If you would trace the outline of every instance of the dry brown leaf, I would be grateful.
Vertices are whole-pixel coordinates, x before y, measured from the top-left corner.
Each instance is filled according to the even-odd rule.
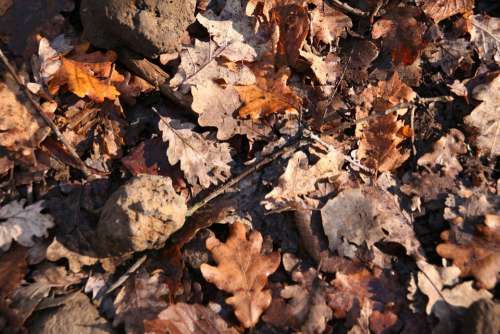
[[[259,320],[260,316],[269,306],[271,302],[271,290],[264,290],[268,277],[278,268],[280,261],[279,253],[261,254],[263,238],[259,232],[253,231],[247,236],[247,229],[244,224],[237,222],[231,225],[231,234],[225,243],[221,243],[216,237],[210,237],[206,242],[206,246],[219,266],[215,267],[207,264],[202,264],[200,269],[204,278],[221,289],[234,295],[226,299],[226,302],[234,307],[236,316],[245,328],[253,327]]]
[[[83,266],[90,266],[96,264],[99,260],[99,258],[88,255],[81,254],[68,248],[56,238],[52,242],[47,249],[47,254],[46,256],[47,260],[55,262],[65,257],[68,261],[69,267],[71,271],[76,273],[81,271]]]
[[[340,58],[331,53],[327,56],[323,58],[323,57],[318,56],[311,52],[300,50],[300,55],[304,58],[310,63],[311,69],[314,73],[316,77],[321,85],[331,85],[335,83],[342,72]]]
[[[419,8],[408,6],[403,7],[393,7],[387,9],[387,14],[383,15],[379,20],[374,23],[372,31],[372,39],[378,39],[382,38],[382,45],[384,49],[391,53],[393,64],[397,65],[401,64],[406,65],[412,65],[419,57],[420,53],[424,48],[426,44],[423,36],[427,28],[421,19],[422,14]]]
[[[300,109],[302,102],[301,98],[296,95],[287,85],[287,81],[290,74],[290,69],[286,67],[282,67],[277,73],[269,76],[258,76],[258,80],[256,85],[244,86],[235,86],[244,105],[239,111],[240,116],[245,117],[250,117],[255,120],[268,115],[281,112],[296,112]]]
[[[463,224],[459,224],[453,225],[451,229],[442,233],[441,236],[445,243],[438,245],[436,249],[439,255],[452,260],[454,265],[460,268],[462,276],[474,276],[477,281],[484,287],[488,289],[494,288],[497,282],[497,278],[500,271],[500,216],[492,214],[485,215],[484,225],[480,224],[474,226],[476,229],[476,233],[472,234],[465,230]]]
[[[159,313],[156,319],[152,320],[145,320],[144,325],[145,333],[150,334],[169,334],[173,333],[180,334],[193,334],[202,333],[225,334],[237,334],[238,330],[228,327],[227,323],[217,314],[213,311],[202,305],[198,304],[192,304],[178,303],[171,305],[166,309]]]
[[[179,163],[187,181],[192,185],[200,184],[203,188],[207,188],[213,185],[225,180],[231,175],[229,163],[232,161],[231,157],[229,144],[225,143],[221,143],[211,138],[206,134],[201,135],[193,131],[194,125],[190,123],[183,123],[178,120],[163,116],[159,123],[159,128],[162,133],[162,138],[169,145],[166,153],[170,164],[173,166]]]
[[[490,83],[477,86],[473,91],[473,97],[477,100],[482,101],[464,120],[465,124],[475,129],[478,133],[475,139],[476,146],[483,152],[491,155],[492,157],[500,155],[500,73]]]
[[[35,151],[50,132],[43,119],[36,114],[32,107],[17,88],[15,88],[14,83],[8,81],[5,83],[0,83],[0,99],[2,102],[0,105],[0,147],[10,153],[11,159],[27,165],[36,165]]]
[[[310,12],[311,18],[311,34],[315,40],[322,42],[326,44],[331,44],[337,41],[341,37],[343,37],[348,29],[352,28],[352,21],[348,16],[326,4],[319,4],[320,1],[313,1],[319,5]]]
[[[459,14],[463,14],[472,13],[474,6],[474,0],[423,0],[421,6],[424,12],[430,17],[437,23],[454,15]]]
[[[470,32],[471,36],[471,40],[475,45],[478,52],[482,60],[488,63],[493,63],[500,64],[500,18],[496,17],[492,17],[485,15],[478,15],[474,15],[471,22],[472,28]]]
[[[378,170],[382,172],[394,170],[407,160],[410,152],[399,147],[406,138],[401,132],[405,123],[398,121],[398,116],[393,113],[390,114],[378,116],[374,119],[367,122],[361,134],[357,133],[360,140],[358,152],[358,157],[367,166]],[[398,74],[396,72],[389,81],[380,81],[376,87],[370,85],[363,91],[362,96],[363,104],[362,108],[357,110],[356,116],[358,119],[368,116],[371,110],[376,113],[383,113],[384,111],[401,103],[406,103],[411,101],[416,97],[416,93],[408,86],[401,81]],[[361,123],[358,128],[362,127],[364,123]]]

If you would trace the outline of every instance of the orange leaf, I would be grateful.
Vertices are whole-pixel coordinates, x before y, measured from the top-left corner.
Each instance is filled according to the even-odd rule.
[[[114,86],[107,83],[94,77],[86,67],[85,64],[69,59],[63,57],[61,67],[55,76],[51,81],[49,85],[49,91],[54,94],[58,91],[60,86],[67,85],[69,90],[79,97],[83,97],[87,96],[96,102],[101,103],[107,98],[114,101],[120,94]]]

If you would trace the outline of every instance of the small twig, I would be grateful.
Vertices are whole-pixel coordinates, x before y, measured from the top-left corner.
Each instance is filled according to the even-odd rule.
[[[373,24],[374,19],[378,14],[381,8],[383,7],[386,0],[379,0],[377,4],[377,5],[373,11],[370,16],[370,24]]]
[[[109,287],[103,295],[107,295],[119,288],[122,285],[126,282],[131,275],[133,273],[138,270],[143,263],[147,260],[147,255],[144,255],[136,261],[116,282]]]
[[[87,177],[91,175],[88,168],[78,155],[76,151],[73,147],[65,138],[54,123],[52,121],[45,113],[43,109],[38,102],[34,99],[32,94],[27,87],[23,81],[18,75],[16,71],[7,58],[4,53],[0,47],[0,58],[6,67],[8,71],[13,77],[17,83],[23,90],[29,101],[32,105],[39,115],[51,129],[56,136],[63,144],[66,148],[71,156],[77,163],[79,168],[83,173]]]
[[[370,13],[366,12],[356,8],[354,8],[347,4],[342,2],[339,0],[329,0],[332,4],[349,13],[355,15],[359,16],[363,16],[367,17],[370,16]]]
[[[415,144],[415,121],[414,123],[415,117],[415,112],[416,108],[412,106],[411,111],[410,123],[411,133],[411,138],[413,154],[415,157],[417,154],[417,152]]]

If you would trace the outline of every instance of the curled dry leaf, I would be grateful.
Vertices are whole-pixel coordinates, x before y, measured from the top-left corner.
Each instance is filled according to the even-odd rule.
[[[484,224],[475,225],[475,233],[467,232],[465,223],[460,223],[452,226],[450,230],[446,231],[441,234],[444,243],[438,245],[436,249],[439,255],[452,260],[454,265],[460,268],[462,276],[472,276],[484,287],[488,289],[494,288],[497,282],[497,278],[500,271],[500,216],[492,214],[486,215]]]
[[[421,5],[423,11],[437,23],[454,15],[459,14],[472,13],[474,6],[474,0],[423,0],[423,2]]]
[[[372,39],[382,39],[382,47],[391,54],[393,64],[397,65],[401,64],[406,65],[412,65],[419,57],[421,52],[425,46],[426,42],[423,35],[427,29],[421,18],[422,14],[419,8],[415,7],[408,6],[404,7],[393,7],[387,10],[387,14],[383,15],[379,20],[374,23],[372,31]]]
[[[171,333],[186,334],[208,333],[219,334],[237,334],[238,330],[228,327],[227,323],[218,315],[213,311],[202,305],[198,304],[192,304],[178,303],[171,305],[166,309],[159,313],[155,319],[151,320],[145,320],[144,325],[145,333],[150,334],[167,334]]]
[[[0,248],[5,251],[10,248],[12,241],[15,241],[21,245],[27,247],[33,246],[34,242],[33,237],[48,237],[48,229],[55,225],[51,216],[40,212],[43,208],[44,202],[40,201],[25,207],[25,199],[18,201],[13,201],[0,208]]]
[[[285,171],[280,177],[278,181],[278,185],[270,192],[266,195],[262,204],[268,210],[284,210],[293,208],[306,207],[316,208],[318,201],[307,196],[317,189],[317,183],[319,180],[337,176],[341,173],[341,169],[344,162],[343,154],[332,150],[327,154],[320,156],[319,160],[312,166],[309,166],[308,159],[305,153],[301,151],[296,152],[289,160]]]
[[[261,314],[269,307],[272,298],[270,290],[264,290],[268,277],[278,268],[280,261],[279,253],[261,254],[263,238],[259,232],[253,231],[247,236],[247,230],[244,224],[237,222],[231,225],[231,234],[225,243],[221,243],[217,238],[211,237],[206,241],[206,245],[213,255],[214,260],[218,263],[217,267],[202,263],[200,269],[204,278],[221,289],[234,295],[226,299],[226,302],[234,307],[236,316],[245,328],[253,327],[259,320]]]
[[[328,238],[330,250],[338,252],[342,256],[354,259],[359,257],[364,246],[374,255],[372,262],[382,267],[387,265],[381,252],[375,245],[378,242],[390,242],[397,243],[403,246],[408,254],[413,255],[419,254],[419,243],[407,218],[403,213],[399,205],[389,193],[373,187],[364,187],[357,189],[349,189],[341,192],[334,198],[328,201],[326,205],[321,209],[322,222],[325,234]]]
[[[0,148],[5,149],[11,156],[14,160],[28,165],[32,165],[36,164],[35,151],[43,140],[44,140],[51,131],[46,125],[42,118],[37,115],[28,102],[17,88],[13,88],[14,84],[9,81],[4,83],[0,83],[0,99],[2,102],[0,105]],[[3,172],[0,168],[0,173]]]
[[[488,63],[500,63],[500,18],[477,14],[472,17],[471,41],[475,44],[477,50],[481,58]]]
[[[231,162],[230,148],[227,143],[220,143],[210,138],[207,133],[202,135],[192,131],[194,125],[190,123],[182,123],[178,120],[167,117],[162,117],[159,123],[159,128],[162,133],[163,140],[168,143],[167,155],[169,162],[172,166],[178,163],[185,176],[187,181],[192,185],[200,184],[203,188],[207,188],[211,185],[225,180],[231,175],[229,163]]]
[[[477,86],[473,92],[473,97],[481,102],[464,120],[465,124],[475,129],[479,133],[476,137],[475,144],[482,152],[489,153],[492,157],[500,155],[500,73],[490,83]]]
[[[240,116],[245,117],[250,117],[255,120],[268,115],[281,112],[297,112],[300,108],[302,104],[302,100],[287,85],[287,81],[290,74],[290,69],[286,67],[282,67],[276,74],[271,74],[267,76],[259,76],[256,85],[240,86],[234,86],[239,94],[244,105],[239,111]]]

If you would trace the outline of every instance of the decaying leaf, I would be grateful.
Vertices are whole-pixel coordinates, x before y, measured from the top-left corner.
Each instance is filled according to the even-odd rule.
[[[285,286],[280,293],[281,298],[274,300],[269,310],[263,317],[265,321],[278,327],[289,327],[300,330],[304,333],[321,333],[325,331],[327,322],[332,319],[333,313],[331,309],[326,303],[326,293],[331,292],[331,288],[326,282],[319,278],[315,269],[311,268],[307,271],[302,272],[297,270],[292,273],[292,279],[299,284]]]
[[[399,146],[406,138],[401,132],[404,126],[403,122],[398,121],[398,116],[393,113],[392,114],[376,116],[374,120],[369,120],[358,137],[361,137],[358,150],[358,158],[365,163],[368,167],[377,169],[382,172],[394,170],[407,160],[409,156],[408,150],[403,149]],[[383,115],[384,111],[401,103],[406,103],[411,101],[416,97],[416,93],[408,86],[401,81],[399,76],[396,72],[389,81],[380,81],[376,87],[370,85],[362,92],[362,107],[357,110],[356,117],[359,119],[367,116],[371,113],[379,113]],[[362,128],[363,122],[357,127]]]
[[[282,67],[277,73],[267,77],[260,76],[256,85],[240,86],[235,86],[244,105],[239,111],[240,116],[245,117],[249,116],[255,120],[268,115],[281,112],[297,112],[300,108],[302,101],[287,85],[287,81],[291,71],[286,67]]]
[[[2,102],[0,105],[0,147],[11,153],[13,159],[22,163],[29,165],[35,165],[37,161],[35,155],[35,150],[51,131],[46,125],[42,118],[35,114],[31,106],[18,89],[14,88],[14,84],[9,81],[5,83],[0,83],[0,99]]]
[[[230,148],[227,143],[219,143],[211,138],[206,134],[201,135],[193,131],[194,125],[189,123],[182,123],[178,120],[163,116],[159,123],[159,128],[162,133],[163,140],[169,144],[167,154],[169,162],[172,166],[180,162],[180,169],[184,172],[187,181],[192,185],[199,183],[202,187],[207,188],[212,184],[217,184],[231,176],[229,163],[231,162]]]
[[[488,63],[492,62],[500,63],[500,18],[477,14],[473,16],[472,19],[471,40],[475,45],[479,54],[484,61]]]
[[[142,270],[132,275],[119,292],[114,300],[115,310],[115,315],[113,325],[116,326],[123,323],[127,333],[144,333],[144,321],[155,319],[155,318],[160,311],[167,307],[168,303],[168,288],[160,272],[156,272],[151,275]]]
[[[226,299],[226,302],[234,307],[236,316],[246,329],[252,327],[259,321],[260,316],[269,306],[271,302],[271,294],[269,290],[264,290],[268,278],[278,267],[281,259],[278,252],[262,255],[261,251],[263,239],[260,233],[256,231],[251,232],[247,238],[247,230],[244,224],[237,222],[231,225],[231,233],[225,244],[214,237],[210,237],[206,242],[207,249],[210,250],[218,266],[216,267],[206,264],[202,264],[200,269],[204,278],[221,289],[234,295]]]
[[[344,162],[343,154],[336,151],[332,151],[327,154],[320,156],[318,161],[313,166],[309,166],[308,159],[304,152],[298,151],[289,160],[285,171],[278,180],[278,185],[270,192],[266,195],[262,205],[268,210],[284,210],[292,208],[307,207],[309,206],[313,208],[317,207],[318,201],[307,196],[317,189],[317,181],[337,176],[341,173],[341,169]]]
[[[377,188],[371,187],[345,190],[329,201],[321,210],[322,222],[325,234],[328,238],[330,250],[335,251],[341,255],[353,259],[360,258],[364,247],[375,256],[372,261],[381,267],[385,267],[383,253],[374,245],[378,242],[393,242],[402,245],[408,254],[417,255],[419,251],[419,243],[410,224],[408,219],[390,194]]]
[[[27,247],[33,246],[34,242],[33,237],[48,237],[48,229],[55,225],[51,216],[40,212],[43,208],[44,202],[40,201],[25,207],[25,199],[18,201],[13,201],[0,208],[0,248],[5,251],[10,248],[12,241],[15,241],[21,245]]]
[[[98,79],[85,65],[86,64],[64,57],[60,60],[62,61],[61,66],[49,84],[50,93],[54,94],[58,91],[60,86],[67,85],[69,90],[79,97],[83,97],[87,96],[98,103],[102,103],[106,99],[115,100],[120,94],[116,88],[112,85],[103,80]]]
[[[425,13],[430,17],[437,23],[452,16],[457,14],[472,13],[474,6],[474,0],[423,0],[422,8]]]
[[[475,129],[478,133],[474,144],[482,151],[485,153],[489,153],[492,157],[500,155],[500,73],[490,83],[477,86],[473,92],[473,97],[481,102],[464,120],[465,124]]]
[[[426,30],[426,27],[421,18],[422,14],[419,8],[407,6],[405,7],[393,7],[387,10],[387,14],[383,15],[379,20],[374,23],[372,31],[372,39],[378,39],[382,38],[382,45],[384,49],[391,53],[392,60],[395,65],[403,64],[404,65],[412,65],[419,57],[420,53],[426,44],[423,36]]]
[[[492,214],[485,215],[484,225],[480,224],[474,225],[476,232],[471,233],[466,230],[467,226],[466,222],[453,225],[451,229],[442,233],[441,236],[445,242],[437,246],[436,250],[440,256],[453,260],[453,264],[460,268],[462,276],[473,276],[484,288],[491,289],[496,285],[498,275],[500,272],[500,216]]]
[[[476,301],[483,298],[489,299],[493,296],[488,291],[483,289],[479,290],[474,289],[472,281],[467,281],[451,287],[458,275],[456,267],[438,268],[430,264],[423,261],[418,261],[417,264],[420,270],[418,274],[418,287],[429,299],[426,308],[428,314],[434,314],[440,321],[434,330],[437,333],[447,333],[459,331],[458,325],[462,319],[460,318],[464,313],[466,308]]]
[[[83,266],[88,266],[93,265],[97,263],[99,259],[93,256],[81,254],[68,248],[56,238],[52,242],[47,249],[47,260],[52,261],[57,261],[65,257],[68,261],[69,267],[71,271],[76,273],[81,271]]]
[[[145,320],[144,325],[145,333],[154,334],[167,334],[171,333],[186,334],[208,333],[221,334],[235,334],[239,331],[229,327],[223,319],[213,311],[202,305],[198,304],[193,304],[177,303],[170,306],[158,314],[157,318],[150,320]]]
[[[326,4],[322,4],[321,1],[315,1],[318,5],[315,9],[310,12],[311,18],[311,34],[313,38],[326,44],[331,44],[337,41],[341,37],[345,35],[348,29],[352,28],[352,21],[348,16]]]
[[[225,89],[210,81],[209,81],[192,87],[191,91],[193,98],[192,109],[199,114],[198,123],[202,126],[212,126],[217,128],[217,139],[222,140],[226,140],[238,134],[245,135],[250,139],[265,138],[270,132],[270,127],[250,120],[238,119],[235,113],[241,105],[238,93],[233,86],[227,86]]]
[[[417,160],[418,165],[427,167],[430,170],[436,170],[439,166],[447,177],[452,178],[456,176],[462,171],[462,167],[458,159],[458,155],[467,153],[467,149],[464,142],[465,137],[458,129],[451,129],[449,133],[438,140],[433,146],[432,152],[426,153]]]
[[[340,64],[340,58],[337,57],[332,53],[325,57],[320,57],[311,52],[300,50],[300,55],[306,59],[310,64],[312,70],[316,76],[320,84],[325,85],[329,85],[334,84],[342,71]]]

